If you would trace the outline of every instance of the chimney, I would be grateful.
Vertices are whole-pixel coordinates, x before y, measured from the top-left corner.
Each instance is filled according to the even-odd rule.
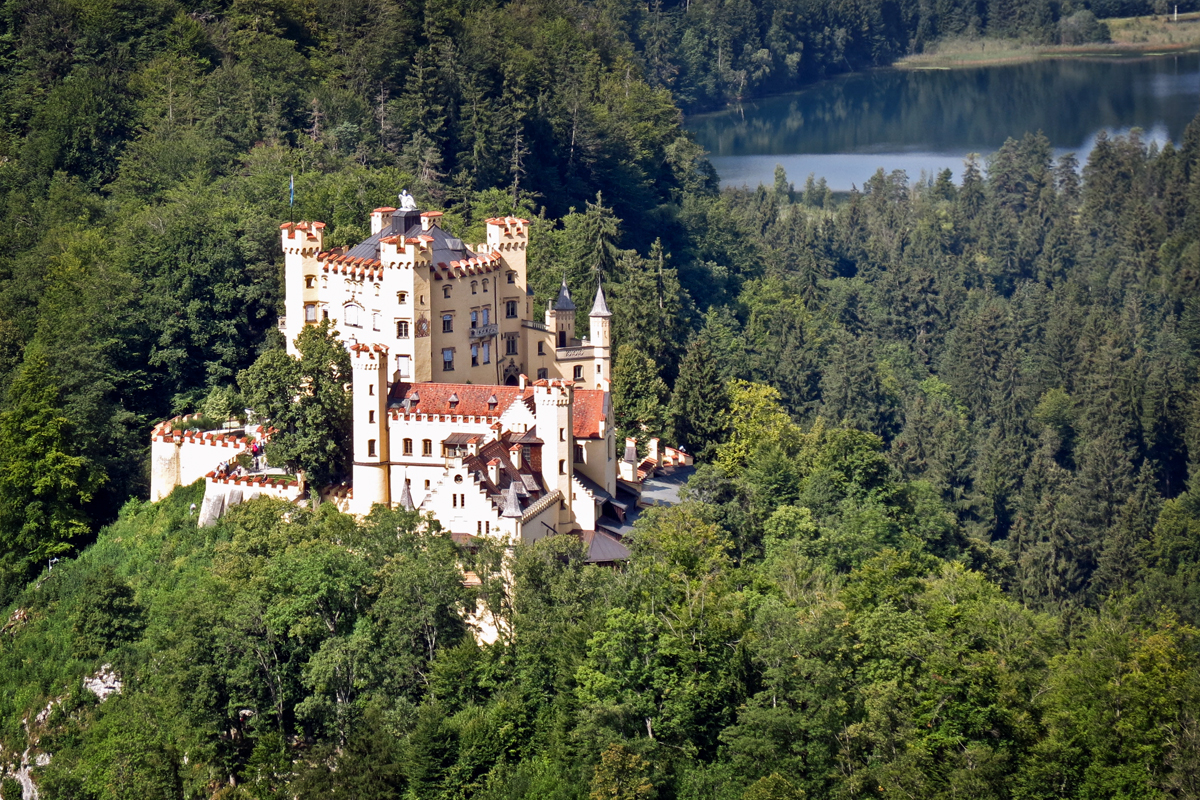
[[[637,462],[636,448],[636,438],[625,438],[625,448],[624,459],[626,462],[635,463]]]
[[[659,460],[659,439],[656,437],[649,440],[649,450],[648,455],[651,460],[657,463]]]
[[[495,485],[499,485],[499,470],[501,462],[498,458],[493,458],[488,461],[487,467],[489,480]]]
[[[527,380],[527,376],[522,373],[519,376],[519,389],[523,392],[526,388]]]
[[[397,209],[390,207],[382,207],[374,209],[371,213],[371,235],[377,234],[390,224],[391,216]]]
[[[509,449],[510,458],[514,466],[520,471],[522,464],[521,453],[522,455],[522,449],[521,445],[512,445]]]
[[[442,216],[442,212],[425,212],[420,215],[421,227],[422,232],[428,232],[434,227]]]

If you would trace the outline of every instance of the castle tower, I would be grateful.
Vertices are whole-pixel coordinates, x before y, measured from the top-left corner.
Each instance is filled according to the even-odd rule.
[[[489,252],[499,252],[508,271],[514,273],[511,280],[506,274],[501,284],[518,293],[523,301],[526,288],[528,229],[529,221],[519,218],[507,217],[487,219],[486,224],[487,238],[486,247]]]
[[[546,324],[554,334],[556,348],[563,348],[569,346],[575,337],[575,319],[576,307],[571,298],[569,289],[564,278],[558,296],[546,313]]]
[[[285,317],[282,326],[288,353],[296,357],[294,341],[305,324],[314,324],[320,321],[320,312],[318,296],[318,268],[317,255],[322,252],[325,222],[301,222],[281,224],[282,249],[285,255],[285,286],[287,290],[285,300]]]
[[[542,440],[541,465],[543,481],[548,491],[558,489],[563,495],[559,532],[570,530],[574,521],[572,506],[572,489],[571,482],[574,468],[573,403],[573,384],[566,381],[540,381],[534,384],[536,427],[538,438]]]
[[[390,457],[387,403],[388,348],[383,345],[358,344],[351,347],[353,366],[352,382],[353,390],[353,509],[356,513],[367,514],[375,503],[390,505],[388,464]]]
[[[612,315],[607,306],[602,288],[599,284],[593,306],[589,314],[590,332],[590,340],[594,356],[594,378],[597,388],[608,391],[610,386],[611,374],[611,337],[610,324]]]

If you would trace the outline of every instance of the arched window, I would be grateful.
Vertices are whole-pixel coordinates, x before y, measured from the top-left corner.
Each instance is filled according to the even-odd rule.
[[[488,293],[489,283],[489,279],[483,279],[482,284],[482,289],[483,293]]]
[[[428,457],[432,456],[433,452],[432,445],[432,440],[428,439],[424,439],[422,443],[422,455]]]
[[[405,456],[409,456],[413,455],[413,440],[410,438],[404,438],[403,441],[403,453]]]
[[[310,288],[315,288],[316,282],[316,276],[305,276],[305,288],[312,289]]]
[[[478,282],[473,280],[471,283],[471,291],[472,295],[477,294]]]
[[[360,327],[360,319],[361,309],[358,305],[351,303],[344,306],[344,322],[347,326]]]
[[[450,286],[443,286],[443,294],[445,299],[451,299],[451,291],[452,291]]]

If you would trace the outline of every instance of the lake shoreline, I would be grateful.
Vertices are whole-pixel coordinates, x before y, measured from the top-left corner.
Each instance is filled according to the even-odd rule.
[[[1074,45],[1041,45],[1012,40],[987,38],[942,40],[933,44],[929,52],[904,57],[891,64],[890,68],[906,70],[967,68],[1027,63],[1045,59],[1154,57],[1197,50],[1200,46],[1200,12],[1190,12],[1173,21],[1151,16],[1112,19],[1104,21],[1110,27],[1112,42]]]
[[[1011,51],[1005,54],[983,55],[977,58],[969,58],[961,54],[938,54],[911,56],[900,60],[886,68],[905,70],[928,70],[993,66],[1024,63],[1047,59],[1084,58],[1143,57],[1151,58],[1175,53],[1200,52],[1200,41],[1194,43],[1157,46],[1149,48],[1142,45],[1122,44],[1065,46],[1030,46],[1026,49]]]

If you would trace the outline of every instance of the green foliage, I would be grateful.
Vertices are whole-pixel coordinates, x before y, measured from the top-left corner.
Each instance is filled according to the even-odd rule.
[[[4,585],[15,588],[35,563],[66,553],[89,532],[89,522],[86,508],[104,479],[87,457],[81,454],[73,435],[73,424],[60,405],[60,392],[43,354],[32,351],[9,388],[6,409],[0,415],[0,544],[6,557],[2,563]]]
[[[772,187],[718,192],[714,169],[680,126],[681,113],[791,89],[835,72],[882,64],[944,35],[1094,40],[1121,3],[959,2],[426,3],[417,7],[217,4],[203,9],[131,0],[115,4],[10,2],[0,10],[0,210],[6,235],[0,251],[0,596],[9,602],[0,636],[0,741],[4,753],[52,754],[33,774],[44,797],[586,797],[1138,797],[1195,795],[1200,497],[1198,126],[1177,143],[1152,147],[1138,134],[1099,137],[1084,169],[1036,134],[967,160],[960,185],[880,172],[849,198],[833,198],[818,175],[795,188],[780,169]],[[620,435],[675,437],[704,460],[679,507],[645,511],[627,541],[633,558],[620,569],[592,568],[577,537],[465,552],[420,515],[379,509],[364,520],[262,500],[243,504],[207,530],[188,513],[200,486],[144,506],[145,430],[175,412],[202,409],[213,426],[251,406],[278,428],[269,456],[320,483],[345,477],[349,457],[346,353],[327,325],[308,328],[290,359],[275,328],[282,291],[277,226],[285,219],[323,219],[330,247],[365,239],[368,213],[406,186],[470,242],[482,240],[483,219],[510,213],[531,219],[530,282],[541,304],[566,276],[581,312],[602,278],[615,316],[614,410]],[[119,673],[122,691],[102,701],[82,685],[104,663]],[[473,612],[487,611],[500,633],[494,645],[475,642]]]
[[[276,431],[267,444],[267,456],[271,462],[304,472],[308,480],[317,486],[327,485],[348,474],[352,453],[352,402],[348,387],[351,377],[350,358],[329,321],[325,320],[317,325],[305,327],[297,338],[298,359],[278,350],[268,350],[248,369],[239,374],[239,382],[247,401],[258,414],[267,419]]]
[[[648,779],[649,764],[642,757],[619,744],[612,744],[602,754],[592,779],[590,796],[591,800],[648,800],[655,796],[654,786]]]
[[[650,438],[662,437],[668,429],[667,406],[668,388],[659,375],[657,365],[653,360],[632,345],[624,344],[617,349],[612,375],[613,416],[618,439],[637,438],[642,455]]]

